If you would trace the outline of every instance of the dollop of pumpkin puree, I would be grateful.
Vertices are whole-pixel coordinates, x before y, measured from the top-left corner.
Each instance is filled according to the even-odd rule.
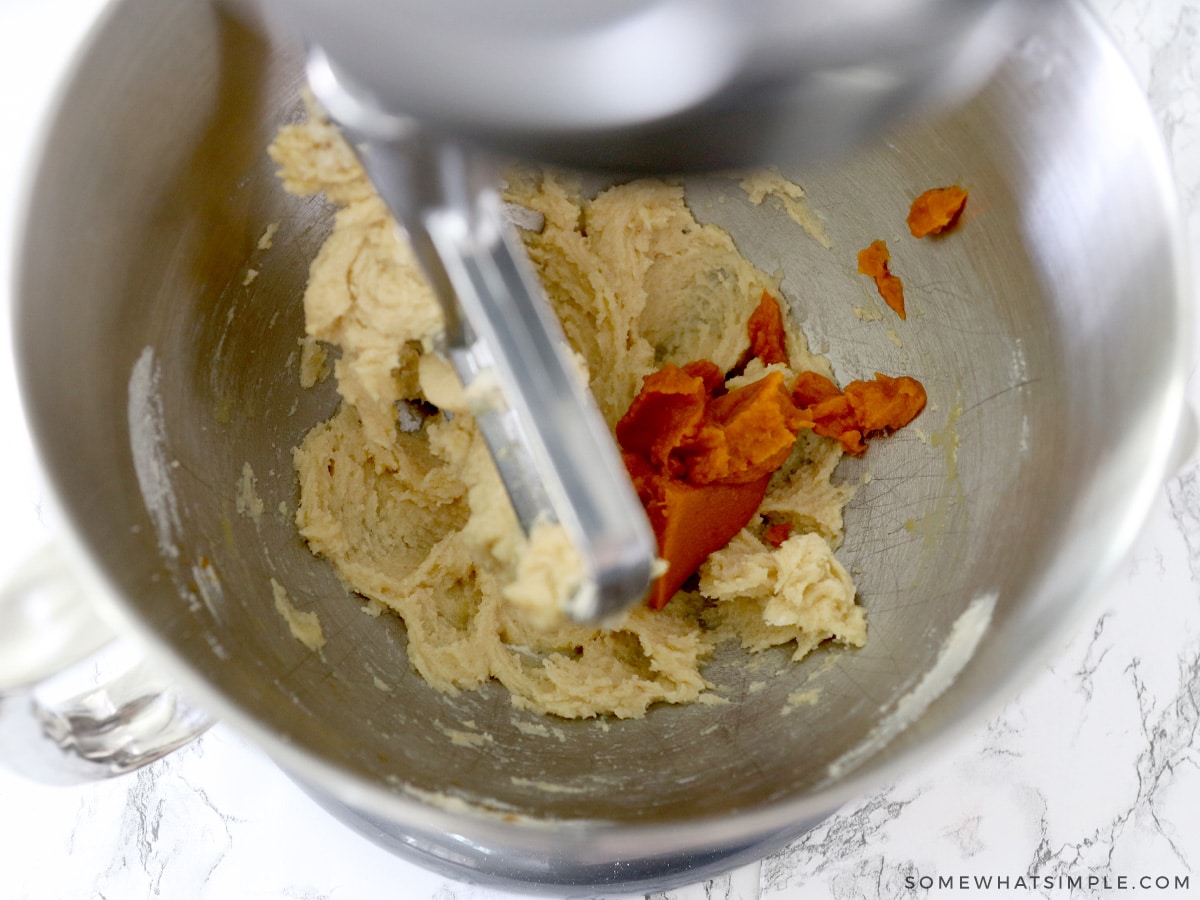
[[[952,228],[956,225],[968,198],[968,191],[956,185],[926,190],[912,202],[906,221],[913,237],[920,238],[933,234],[940,234]]]
[[[658,539],[660,556],[667,560],[668,570],[654,582],[648,603],[660,610],[712,552],[721,548],[751,520],[765,496],[770,476],[790,454],[799,427],[810,423],[790,401],[779,372],[771,372],[757,382],[717,397],[702,378],[672,365],[646,378],[645,386],[617,428],[617,439],[624,451],[623,458]],[[666,431],[658,430],[665,418]],[[659,418],[664,406],[669,414]]]
[[[853,381],[841,392],[831,380],[816,372],[801,372],[789,393],[781,371],[769,371],[760,379],[726,393],[724,374],[709,360],[697,360],[680,367],[671,364],[644,378],[643,387],[615,428],[626,466],[657,537],[660,556],[667,561],[667,571],[653,583],[647,603],[661,610],[713,551],[721,549],[753,519],[765,496],[771,476],[787,459],[802,428],[839,441],[847,453],[859,455],[866,451],[865,437],[906,426],[924,407],[927,398],[922,384],[909,377],[892,378],[877,372],[874,381]],[[788,365],[783,315],[777,300],[766,290],[748,321],[749,355],[768,365]],[[778,548],[790,535],[790,524],[773,525],[763,539]]]
[[[885,241],[876,240],[858,253],[858,272],[872,278],[880,295],[888,306],[903,320],[907,317],[902,280],[890,271],[891,257]]]

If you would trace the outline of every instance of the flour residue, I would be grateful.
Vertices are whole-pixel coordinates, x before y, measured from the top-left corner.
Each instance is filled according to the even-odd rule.
[[[160,373],[152,347],[147,346],[142,351],[132,370],[128,384],[127,417],[131,448],[136,475],[145,506],[153,524],[160,552],[173,560],[180,556],[178,541],[182,528],[177,499],[171,482],[172,462],[169,457],[160,387]]]
[[[551,782],[517,777],[513,776],[509,779],[514,786],[535,790],[545,793],[564,794],[582,794],[587,792],[586,788],[569,786]]]
[[[820,688],[810,688],[808,689],[793,691],[788,695],[783,712],[786,714],[801,706],[812,706],[816,705],[820,698],[821,694]]]
[[[219,618],[218,611],[224,600],[223,589],[218,575],[211,561],[202,555],[192,568],[193,578],[198,592],[205,607],[214,618]]]
[[[267,225],[262,235],[257,242],[257,248],[260,250],[269,250],[273,245],[273,239],[280,226],[280,222],[274,222]]]
[[[238,513],[257,522],[265,510],[264,502],[256,493],[256,477],[250,463],[245,461],[238,481],[235,497],[236,508]]]
[[[493,736],[488,733],[474,730],[474,722],[469,721],[462,724],[466,727],[461,729],[451,728],[438,723],[438,727],[454,746],[480,748],[494,741]]]
[[[484,817],[509,824],[519,824],[525,828],[556,829],[560,827],[559,822],[551,818],[530,816],[507,809],[481,805],[442,791],[432,791],[416,787],[404,782],[396,775],[390,774],[385,776],[386,781],[405,794],[430,806],[452,814],[479,818]]]
[[[559,728],[552,728],[542,723],[528,721],[520,719],[513,719],[513,725],[518,731],[529,736],[553,738],[564,744],[567,740],[567,735]]]
[[[827,777],[831,780],[840,779],[884,747],[890,741],[919,717],[950,686],[972,657],[990,623],[998,596],[993,592],[974,599],[953,624],[936,660],[917,685],[900,699],[894,710],[883,718],[870,732],[864,741],[831,763],[827,769]]]
[[[781,715],[788,715],[800,708],[816,705],[819,701],[822,693],[821,687],[814,683],[819,679],[837,666],[841,654],[831,652],[827,652],[819,665],[807,675],[799,687],[789,693],[781,710]]]
[[[946,423],[942,429],[928,434],[918,429],[913,430],[919,440],[942,451],[945,467],[945,488],[937,496],[933,509],[919,518],[910,518],[903,524],[907,532],[919,534],[928,547],[940,539],[945,530],[952,508],[964,498],[958,471],[958,452],[960,444],[957,423],[965,410],[960,399],[948,413]]]

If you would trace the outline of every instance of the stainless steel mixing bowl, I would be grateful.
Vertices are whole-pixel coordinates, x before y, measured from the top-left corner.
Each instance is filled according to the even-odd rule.
[[[816,347],[828,353],[842,379],[879,371],[917,375],[932,400],[915,427],[874,445],[863,462],[846,461],[839,476],[863,483],[848,510],[842,560],[856,575],[870,625],[861,651],[825,650],[794,666],[782,651],[753,659],[725,647],[707,672],[727,704],[656,708],[642,721],[548,721],[513,709],[500,688],[448,696],[426,686],[407,664],[402,623],[365,616],[329,567],[308,553],[290,520],[297,498],[290,451],[308,428],[335,408],[334,388],[300,389],[296,361],[307,267],[330,228],[331,211],[321,199],[297,200],[281,191],[264,150],[278,127],[301,116],[299,55],[212,3],[123,0],[111,8],[79,59],[47,136],[24,232],[14,335],[24,399],[39,452],[72,534],[154,656],[212,711],[251,735],[332,811],[379,842],[464,878],[538,883],[559,893],[693,880],[776,848],[848,800],[925,758],[967,723],[977,722],[1043,661],[1129,545],[1163,477],[1180,416],[1188,327],[1172,184],[1154,126],[1136,84],[1084,7],[1057,3],[984,91],[951,116],[915,124],[828,167],[793,173],[824,220],[833,249],[818,246],[771,201],[754,208],[731,178],[695,179],[688,188],[698,216],[726,226],[752,261],[775,272]],[[906,206],[919,190],[955,181],[971,191],[961,228],[940,239],[914,241],[905,233]],[[854,269],[857,249],[884,237],[909,294],[910,318],[898,322]],[[273,607],[272,578],[320,618],[329,642],[318,655],[296,642]],[[248,462],[266,509],[257,520],[238,514],[235,495]],[[271,250],[257,247],[268,224],[278,223]],[[490,736],[472,743],[449,737],[473,728]]]

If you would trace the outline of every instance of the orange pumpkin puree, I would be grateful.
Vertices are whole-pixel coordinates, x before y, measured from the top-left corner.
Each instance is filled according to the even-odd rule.
[[[763,539],[768,544],[777,549],[790,537],[793,526],[791,522],[785,522],[770,525],[764,530]]]
[[[931,234],[939,234],[955,226],[968,198],[967,191],[956,185],[946,187],[930,189],[918,196],[912,203],[906,220],[913,237],[921,238]]]
[[[865,437],[907,425],[924,406],[926,394],[918,381],[905,377],[892,379],[878,373],[872,382],[851,382],[844,391],[817,373],[802,373],[789,392],[778,369],[736,390],[725,391],[723,373],[709,360],[698,360],[683,366],[668,365],[644,378],[642,388],[616,426],[616,437],[627,469],[657,537],[660,557],[667,561],[668,569],[653,585],[647,603],[656,610],[663,607],[711,553],[725,546],[754,516],[765,495],[771,474],[787,460],[801,428],[839,440],[848,453],[859,454],[866,450]],[[766,291],[747,328],[753,355],[766,362],[788,363],[782,314],[777,300]],[[790,526],[774,526],[765,539],[777,547],[790,535]]]
[[[749,355],[759,358],[766,365],[778,363],[787,364],[786,333],[781,309],[779,303],[768,291],[764,290],[759,305],[750,316],[747,323],[747,329],[750,342]]]
[[[648,604],[660,609],[713,551],[725,546],[752,518],[764,498],[770,476],[787,458],[800,428],[813,422],[794,406],[778,371],[739,389],[722,394],[703,377],[717,368],[704,360],[682,368],[669,365],[645,378],[642,389],[616,427],[626,466],[658,539],[660,556],[668,562],[668,571],[653,584]]]
[[[858,273],[872,277],[881,296],[885,302],[902,320],[906,319],[903,285],[901,279],[891,273],[889,268],[890,256],[886,243],[882,240],[874,240],[871,245],[858,253]]]
[[[865,452],[867,437],[896,430],[911,422],[926,405],[926,393],[919,381],[907,376],[892,378],[877,372],[873,381],[851,381],[841,392],[834,383],[818,373],[806,372],[799,375],[792,389],[792,398],[797,405],[814,419],[813,431],[819,435],[839,440],[847,453],[858,456]]]

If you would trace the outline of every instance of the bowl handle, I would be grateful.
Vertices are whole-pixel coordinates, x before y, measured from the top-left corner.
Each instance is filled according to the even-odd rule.
[[[118,636],[98,614],[59,548],[51,544],[34,553],[0,589],[0,763],[26,777],[43,783],[68,784],[98,780],[134,771],[187,743],[211,726],[213,720],[179,694],[176,687],[143,658],[140,648]]]

